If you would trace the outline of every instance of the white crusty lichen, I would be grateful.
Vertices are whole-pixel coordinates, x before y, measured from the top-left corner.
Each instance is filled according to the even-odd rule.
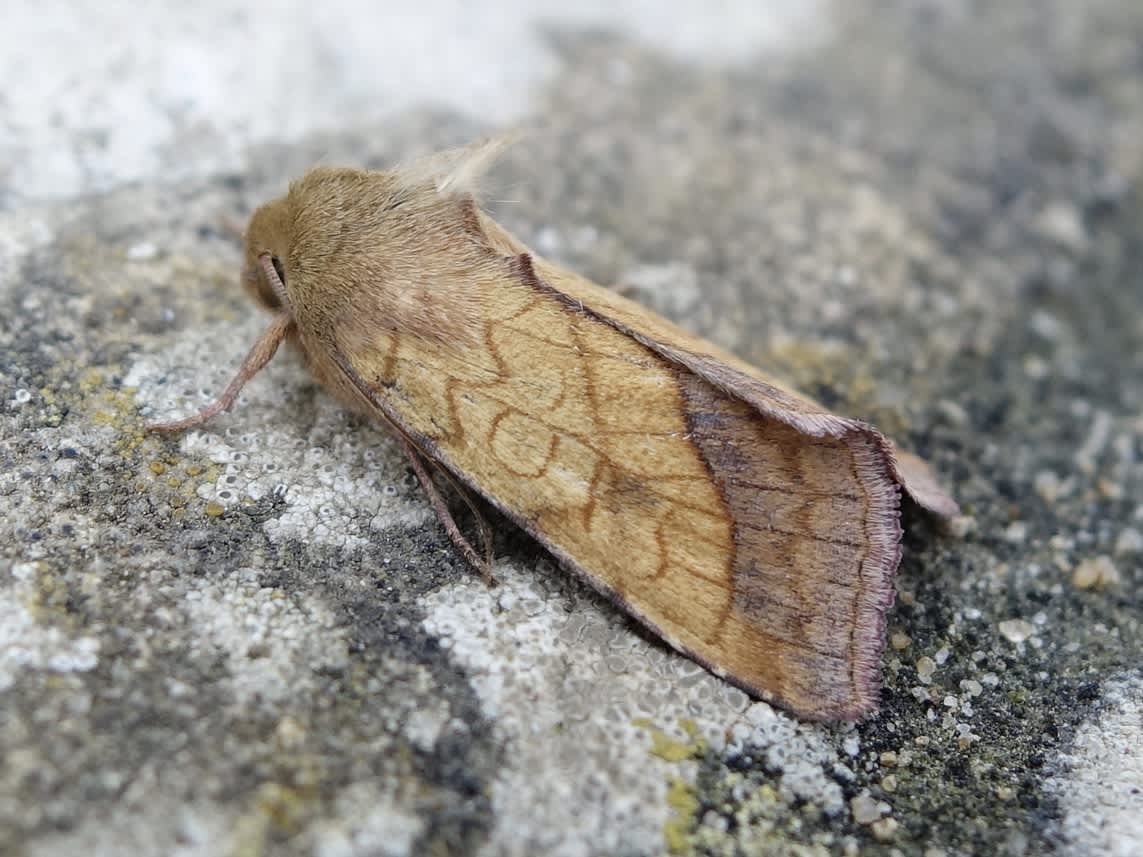
[[[810,799],[834,813],[844,807],[840,788],[825,776],[824,763],[834,755],[818,727],[802,725],[762,703],[751,704],[747,696],[689,660],[638,633],[619,611],[568,582],[547,560],[534,569],[503,561],[494,568],[501,585],[491,589],[475,577],[437,591],[427,598],[425,626],[465,669],[485,711],[509,749],[492,787],[496,823],[486,853],[521,854],[542,853],[573,857],[607,853],[660,853],[664,846],[664,831],[673,814],[667,795],[671,782],[693,783],[702,746],[725,748],[727,740],[771,756],[783,771],[780,788],[794,799]]]
[[[261,525],[272,542],[300,541],[308,545],[354,550],[366,548],[380,531],[396,527],[416,528],[431,520],[431,511],[408,475],[403,457],[382,429],[355,425],[348,413],[315,385],[305,368],[285,351],[245,387],[231,411],[163,443],[175,443],[186,461],[205,461],[217,466],[213,479],[196,486],[197,499],[223,512],[272,499],[281,506]],[[140,357],[127,373],[123,385],[133,389],[144,419],[155,421],[190,415],[210,402],[224,389],[265,320],[252,314],[252,319],[239,325],[210,325],[192,335],[173,338],[166,350]]]

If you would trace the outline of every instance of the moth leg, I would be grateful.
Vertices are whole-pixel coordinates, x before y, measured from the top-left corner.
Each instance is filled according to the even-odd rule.
[[[246,383],[250,380],[272,359],[280,344],[290,331],[293,321],[288,312],[279,312],[273,319],[270,325],[257,341],[244,360],[237,373],[218,399],[192,416],[181,420],[162,423],[152,423],[145,426],[148,432],[178,432],[201,425],[213,417],[229,409]]]
[[[491,530],[487,520],[472,500],[469,492],[456,481],[447,470],[442,469],[439,471],[444,475],[454,490],[461,498],[473,516],[477,527],[480,540],[484,553],[487,573],[482,570],[483,575],[488,583],[495,585],[496,581],[490,573],[493,560],[493,548]]]
[[[403,434],[397,432],[397,437],[437,517],[454,545],[471,565],[479,571],[487,585],[495,585],[497,581],[491,573],[491,541],[486,523],[474,508],[480,530],[482,545],[485,549],[486,557],[481,557],[461,532],[424,464],[424,457]],[[472,503],[465,494],[460,492],[466,503],[472,508]]]

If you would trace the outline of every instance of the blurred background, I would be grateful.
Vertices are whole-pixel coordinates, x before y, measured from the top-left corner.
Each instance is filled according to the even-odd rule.
[[[157,177],[169,179],[236,166],[249,145],[261,142],[290,143],[312,132],[373,124],[415,106],[454,110],[490,128],[526,118],[538,89],[560,66],[551,38],[562,29],[603,29],[623,33],[677,58],[722,66],[800,42],[827,24],[816,0],[688,0],[667,4],[643,0],[534,0],[434,0],[403,2],[268,0],[189,3],[75,2],[7,2],[0,37],[0,154],[6,193],[35,197],[106,188],[124,180]]]

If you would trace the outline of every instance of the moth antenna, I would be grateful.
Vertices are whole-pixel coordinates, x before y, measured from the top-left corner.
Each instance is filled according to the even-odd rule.
[[[286,307],[290,306],[289,296],[274,264],[274,259],[272,254],[263,252],[258,258],[261,266],[281,306]]]

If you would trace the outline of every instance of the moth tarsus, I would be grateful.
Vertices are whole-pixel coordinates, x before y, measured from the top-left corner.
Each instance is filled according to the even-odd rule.
[[[866,423],[838,416],[739,359],[608,290],[540,258],[481,210],[470,192],[491,151],[486,145],[389,171],[317,168],[293,183],[286,195],[257,209],[245,233],[243,284],[276,317],[219,401],[187,420],[151,427],[165,432],[199,424],[229,407],[244,383],[269,360],[283,337],[300,349],[316,379],[344,404],[393,429],[451,542],[491,582],[491,533],[466,491],[472,490],[538,540],[566,567],[685,654],[747,691],[809,719],[854,719],[877,708],[886,621],[900,552],[900,490],[934,513],[953,514],[957,508],[921,459],[897,451],[889,440]],[[473,511],[483,554],[460,532],[432,478],[431,466],[447,476]]]

